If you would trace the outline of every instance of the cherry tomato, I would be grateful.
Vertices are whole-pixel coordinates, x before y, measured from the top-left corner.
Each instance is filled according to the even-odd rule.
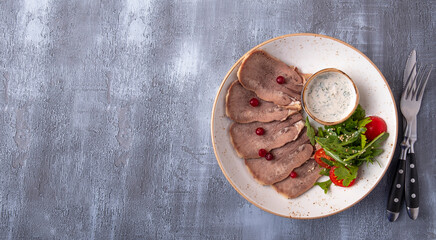
[[[329,174],[330,180],[336,185],[342,187],[350,187],[354,184],[356,179],[353,179],[348,186],[344,186],[343,184],[343,180],[338,180],[337,177],[334,172],[337,167],[335,166],[334,166],[330,169]]]
[[[334,161],[334,159],[326,154],[323,148],[321,148],[316,151],[314,156],[315,160],[320,166],[328,169],[332,167],[330,166],[323,161],[322,160],[321,158],[324,158],[331,161]]]
[[[385,122],[382,118],[375,116],[370,116],[371,122],[369,123],[365,126],[367,129],[365,135],[368,140],[368,141],[372,141],[375,138],[382,133],[387,131],[387,126]]]

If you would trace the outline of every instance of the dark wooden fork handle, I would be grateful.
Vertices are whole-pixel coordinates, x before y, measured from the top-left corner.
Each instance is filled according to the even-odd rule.
[[[415,153],[409,153],[408,162],[407,160],[406,167],[405,190],[405,197],[407,209],[410,218],[414,220],[417,218],[419,210],[419,186],[417,168],[416,162]]]
[[[387,210],[387,214],[388,220],[392,222],[396,220],[398,218],[401,208],[403,204],[404,189],[405,175],[406,160],[399,159],[398,161],[394,179],[392,183],[391,188],[388,199]]]

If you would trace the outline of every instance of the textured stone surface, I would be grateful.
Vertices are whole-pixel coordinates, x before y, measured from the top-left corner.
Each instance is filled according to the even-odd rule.
[[[268,39],[288,33],[309,32],[329,35],[350,43],[366,54],[383,72],[398,100],[401,90],[401,79],[406,55],[415,47],[421,62],[436,64],[435,1],[302,1],[144,1],[138,0],[108,1],[0,0],[0,181],[0,239],[106,239],[171,238],[274,239],[289,238],[306,239],[317,237],[336,239],[436,239],[436,192],[433,187],[436,180],[435,154],[436,96],[435,72],[428,87],[419,117],[419,140],[416,147],[421,183],[421,213],[416,221],[409,220],[404,210],[396,223],[389,223],[384,215],[390,179],[387,175],[365,199],[347,211],[327,218],[315,220],[292,220],[278,217],[260,210],[243,199],[227,182],[216,162],[210,138],[210,116],[214,98],[222,79],[236,60],[252,47]]]

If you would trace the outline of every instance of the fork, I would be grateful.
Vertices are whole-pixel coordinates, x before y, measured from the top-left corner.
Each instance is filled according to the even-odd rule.
[[[407,126],[404,132],[404,137],[401,143],[401,152],[400,159],[397,164],[397,168],[394,180],[392,184],[388,200],[387,215],[390,222],[395,221],[398,217],[403,200],[404,193],[405,193],[407,208],[409,216],[413,219],[417,218],[419,211],[419,189],[415,155],[413,146],[417,139],[417,124],[416,117],[419,111],[426,86],[433,67],[431,64],[429,71],[427,66],[419,68],[416,75],[412,78],[413,73],[416,68],[416,64],[415,64],[409,76],[404,90],[401,97],[400,106],[401,111],[407,123]],[[409,160],[409,165],[406,164],[407,155],[410,149]]]

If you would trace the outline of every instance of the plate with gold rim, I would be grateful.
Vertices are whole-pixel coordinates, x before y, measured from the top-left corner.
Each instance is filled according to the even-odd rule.
[[[392,159],[395,149],[398,131],[398,125],[397,110],[392,92],[382,73],[370,59],[354,47],[340,40],[328,36],[308,33],[300,33],[281,36],[266,41],[253,48],[249,52],[255,49],[261,49],[291,66],[296,66],[302,73],[313,73],[326,68],[334,68],[339,69],[351,77],[359,90],[360,98],[360,103],[365,110],[367,115],[376,115],[384,119],[388,127],[389,137],[383,145],[383,154],[377,157],[378,164],[363,165],[359,171],[357,180],[354,186],[347,188],[332,186],[327,194],[320,188],[316,186],[297,198],[293,199],[288,199],[279,194],[270,186],[262,186],[254,180],[245,165],[243,159],[239,158],[231,143],[228,131],[232,121],[225,115],[225,99],[227,91],[231,83],[237,80],[237,71],[244,57],[243,55],[230,69],[224,78],[217,93],[213,107],[211,121],[211,133],[213,146],[217,161],[224,175],[234,189],[248,201],[263,210],[279,216],[298,219],[313,219],[329,216],[348,209],[366,197],[378,184],[386,172]],[[318,181],[322,181],[329,177],[323,177]]]

